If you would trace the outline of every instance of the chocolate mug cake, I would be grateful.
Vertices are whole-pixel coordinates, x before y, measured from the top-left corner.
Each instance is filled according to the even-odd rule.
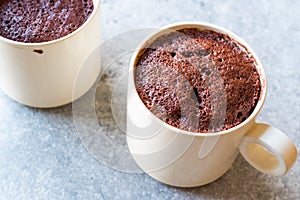
[[[226,130],[236,126],[248,118],[254,109],[260,96],[260,76],[256,68],[256,62],[252,55],[239,43],[230,39],[227,35],[209,30],[202,30],[195,28],[185,28],[161,36],[151,43],[145,51],[140,55],[135,67],[135,81],[136,89],[141,99],[146,106],[152,113],[165,122],[173,126],[187,131],[205,133]],[[219,116],[219,122],[212,124],[212,116]]]
[[[73,32],[77,29],[88,19],[94,8],[93,1],[91,0],[49,0],[31,1],[9,0],[0,0],[0,36],[19,42],[32,43],[46,42],[60,38]]]

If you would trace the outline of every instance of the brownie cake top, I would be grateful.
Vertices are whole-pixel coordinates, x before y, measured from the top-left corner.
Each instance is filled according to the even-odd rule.
[[[207,133],[208,132],[216,132],[229,129],[239,124],[249,117],[256,105],[260,95],[260,77],[256,67],[257,63],[251,54],[242,46],[228,37],[227,35],[208,30],[200,30],[196,28],[186,28],[161,36],[154,41],[145,51],[141,53],[135,67],[135,83],[138,94],[148,109],[159,118],[165,122],[177,128],[193,132]]]
[[[0,0],[0,36],[16,41],[30,43],[36,43],[54,40],[65,36],[79,28],[88,18],[94,9],[92,0],[41,0],[37,1],[27,0]]]

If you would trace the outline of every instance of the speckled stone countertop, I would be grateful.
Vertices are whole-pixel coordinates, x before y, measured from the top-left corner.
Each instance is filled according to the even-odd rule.
[[[125,107],[123,99],[122,76],[127,69],[132,50],[149,31],[160,26],[179,21],[203,21],[222,26],[234,32],[246,40],[254,49],[263,63],[268,79],[268,92],[267,99],[258,119],[271,124],[286,133],[295,143],[300,150],[300,55],[300,1],[277,1],[193,0],[153,0],[149,1],[129,0],[102,0],[102,28],[103,46],[106,50],[103,56],[103,63],[107,65],[99,81],[91,91],[75,103],[52,109],[34,109],[19,104],[9,98],[0,90],[0,199],[121,199],[145,200],[152,199],[168,200],[207,199],[230,199],[295,200],[300,199],[300,157],[289,173],[282,177],[270,177],[255,170],[239,155],[232,168],[222,177],[209,185],[188,189],[175,188],[159,183],[140,171],[134,164],[129,156],[124,135],[124,111]],[[87,112],[91,102],[94,106],[96,115]],[[85,131],[96,126],[97,131]],[[112,104],[117,108],[112,108]]]

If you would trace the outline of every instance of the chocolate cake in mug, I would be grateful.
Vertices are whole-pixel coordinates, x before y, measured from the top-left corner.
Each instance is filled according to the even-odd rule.
[[[30,1],[26,0],[22,1],[18,0],[0,0],[0,36],[19,42],[32,43],[46,42],[60,38],[73,32],[77,29],[88,19],[94,8],[92,0],[48,0]]]
[[[196,28],[185,28],[164,35],[157,38],[141,55],[135,67],[135,81],[136,89],[140,97],[148,109],[159,118],[165,122],[173,126],[187,131],[205,133],[226,130],[238,125],[249,117],[256,105],[260,94],[260,76],[256,69],[256,62],[252,55],[240,44],[234,41],[224,34],[215,32],[211,30],[200,30]],[[219,117],[219,123],[211,123],[213,115]]]

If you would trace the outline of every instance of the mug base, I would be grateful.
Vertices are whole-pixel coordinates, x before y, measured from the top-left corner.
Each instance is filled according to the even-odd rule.
[[[148,173],[149,176],[155,180],[167,185],[174,187],[186,188],[190,188],[202,186],[209,184],[215,181],[220,178],[230,169],[232,165],[229,168],[220,172],[214,177],[204,181],[198,181],[200,182],[190,184],[186,183],[176,183],[176,181],[168,180],[158,175],[156,172]]]

